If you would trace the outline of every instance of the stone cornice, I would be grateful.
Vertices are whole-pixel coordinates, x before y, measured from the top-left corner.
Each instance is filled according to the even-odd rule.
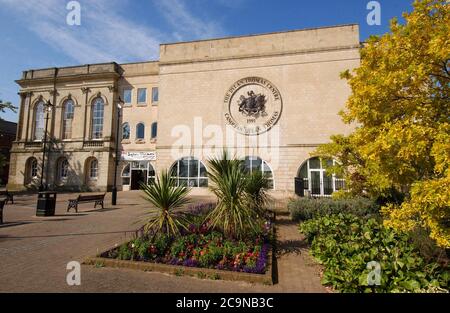
[[[113,81],[121,77],[121,75],[117,73],[101,73],[97,74],[90,74],[76,75],[68,76],[53,78],[46,78],[48,77],[43,78],[23,79],[18,80],[14,81],[23,88],[29,87],[31,85],[37,86],[35,85],[49,84],[65,82],[75,81],[91,80],[112,79]]]
[[[239,60],[272,57],[287,56],[296,55],[317,53],[330,52],[360,49],[362,47],[359,45],[349,45],[347,46],[338,46],[329,48],[307,49],[285,52],[268,53],[258,54],[252,54],[237,56],[236,57],[232,56],[215,58],[211,58],[191,59],[184,60],[168,61],[164,62],[160,61],[160,66],[168,66],[189,64],[198,63],[202,63],[222,61]]]

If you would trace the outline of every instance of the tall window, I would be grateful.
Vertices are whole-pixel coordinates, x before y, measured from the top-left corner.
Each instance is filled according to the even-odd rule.
[[[136,127],[136,139],[140,139],[141,140],[145,138],[145,125],[142,123],[138,123]]]
[[[122,124],[122,140],[125,140],[130,139],[130,127],[128,122],[126,122]]]
[[[38,164],[37,159],[33,158],[31,161],[30,166],[30,174],[31,178],[37,178],[38,176]]]
[[[326,159],[322,159],[315,157],[307,160],[301,167],[299,171],[297,176],[303,179],[304,185],[304,189],[309,190],[312,196],[330,196],[333,192],[341,189],[345,189],[345,180],[335,175],[327,175],[325,167],[333,165],[335,162],[334,160]]]
[[[254,171],[261,171],[264,176],[265,176],[269,183],[269,188],[272,189],[274,188],[273,175],[272,171],[270,167],[267,162],[262,160],[261,158],[252,156],[249,156],[245,157],[244,165],[247,172],[251,173]]]
[[[68,139],[72,137],[72,123],[74,116],[74,104],[73,100],[70,100],[70,99],[65,101],[63,111],[63,139]]]
[[[103,137],[103,127],[104,107],[104,103],[103,99],[99,97],[94,100],[92,108],[92,131],[91,135],[92,139],[99,139]]]
[[[38,162],[36,158],[32,157],[26,161],[25,170],[24,184],[27,185],[32,183],[37,179],[38,175]]]
[[[155,182],[155,178],[156,174],[154,167],[149,163],[148,162],[147,180],[147,184],[151,184]]]
[[[159,91],[158,87],[153,87],[152,90],[152,103],[154,103],[158,102],[159,98]]]
[[[182,185],[192,187],[207,187],[208,185],[207,170],[203,163],[197,159],[192,157],[186,157],[181,159],[174,163],[170,170],[171,176],[175,181],[175,184],[178,186]]]
[[[44,116],[45,114],[44,103],[45,102],[41,101],[36,105],[35,109],[34,132],[34,140],[42,140],[44,136],[44,130],[45,132],[44,123]]]
[[[131,104],[132,100],[132,90],[130,89],[124,89],[123,92],[123,100],[125,104]]]
[[[69,171],[69,163],[67,159],[64,158],[60,160],[59,164],[59,168],[58,172],[59,174],[59,178],[60,180],[64,180],[67,179]]]
[[[151,131],[151,138],[154,139],[157,137],[157,124],[155,121],[153,124],[152,122]]]
[[[145,104],[147,101],[147,89],[145,88],[139,88],[137,92],[138,92],[137,97],[138,95],[138,103],[141,104]]]
[[[130,185],[130,179],[131,175],[130,168],[130,164],[127,164],[124,168],[121,175],[122,179],[122,185]]]
[[[89,165],[89,179],[92,180],[96,180],[98,176],[98,163],[97,159],[94,158],[90,160]]]

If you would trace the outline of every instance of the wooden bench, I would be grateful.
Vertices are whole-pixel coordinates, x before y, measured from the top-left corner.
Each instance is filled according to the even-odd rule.
[[[10,200],[13,205],[14,203],[14,195],[7,190],[5,191],[0,191],[0,198],[5,198],[5,204],[9,204],[8,203]]]
[[[77,213],[78,211],[78,204],[81,203],[88,203],[95,202],[94,208],[98,207],[96,206],[100,204],[103,210],[104,200],[106,193],[105,194],[95,195],[80,195],[75,199],[69,199],[69,202],[67,210],[68,213],[71,208],[74,208]]]
[[[3,211],[6,201],[7,200],[4,200],[0,199],[0,224],[3,224]]]

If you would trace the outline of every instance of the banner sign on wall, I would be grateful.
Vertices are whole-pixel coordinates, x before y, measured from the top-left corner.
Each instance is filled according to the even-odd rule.
[[[148,152],[126,151],[122,151],[121,158],[121,160],[128,161],[155,161],[156,159],[156,152],[152,151]]]

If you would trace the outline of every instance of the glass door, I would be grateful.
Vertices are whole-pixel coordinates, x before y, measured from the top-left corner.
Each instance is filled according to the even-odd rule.
[[[310,170],[310,184],[309,189],[311,190],[311,194],[314,195],[321,195],[322,193],[322,178],[321,171],[319,170]]]

